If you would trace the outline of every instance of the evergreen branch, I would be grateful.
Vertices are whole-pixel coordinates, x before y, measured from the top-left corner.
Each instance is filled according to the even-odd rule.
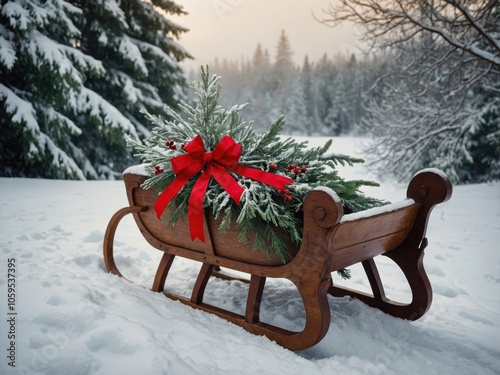
[[[335,168],[339,165],[362,163],[362,159],[331,153],[332,139],[319,147],[308,147],[308,142],[299,142],[292,138],[283,139],[279,135],[285,124],[284,115],[272,122],[268,130],[262,135],[252,129],[252,123],[243,122],[239,113],[246,105],[234,105],[228,111],[219,105],[221,89],[218,76],[209,76],[208,68],[202,68],[202,80],[192,84],[197,99],[194,104],[180,104],[184,117],[170,109],[167,111],[168,121],[144,111],[145,117],[155,125],[148,140],[132,143],[138,155],[148,164],[147,169],[152,175],[143,185],[144,189],[155,188],[159,192],[165,189],[175,178],[170,161],[171,157],[185,153],[181,148],[172,149],[172,143],[188,142],[198,134],[203,139],[206,150],[212,150],[224,135],[229,135],[243,147],[239,162],[243,165],[291,177],[295,183],[287,186],[286,195],[263,183],[229,172],[244,189],[238,206],[225,190],[213,179],[209,183],[205,196],[204,208],[210,209],[215,218],[220,221],[218,231],[225,232],[235,224],[240,242],[253,241],[253,250],[262,249],[270,255],[275,254],[285,262],[289,259],[289,242],[300,245],[302,236],[302,226],[301,211],[305,197],[314,188],[320,186],[330,187],[339,195],[346,213],[354,212],[386,203],[366,196],[359,191],[360,186],[377,186],[376,182],[361,180],[347,181],[341,178]],[[187,183],[168,205],[169,214],[166,223],[171,226],[187,215],[189,198],[198,174]],[[341,277],[349,277],[349,270],[340,270]],[[158,168],[163,172],[158,174]]]

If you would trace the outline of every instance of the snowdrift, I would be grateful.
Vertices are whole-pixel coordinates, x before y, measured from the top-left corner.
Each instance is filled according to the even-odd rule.
[[[3,351],[0,369],[1,374],[257,374],[330,374],[336,372],[355,374],[500,374],[500,352],[498,348],[500,303],[500,183],[455,186],[452,200],[436,208],[429,223],[428,236],[429,240],[424,263],[434,289],[434,301],[428,313],[419,321],[411,322],[391,317],[350,298],[331,298],[332,321],[328,334],[318,345],[301,352],[289,351],[263,337],[252,335],[240,328],[212,315],[197,311],[149,290],[161,253],[145,243],[131,218],[125,218],[116,235],[117,262],[123,272],[135,285],[106,272],[102,256],[102,242],[107,222],[116,210],[127,204],[122,181],[102,181],[86,182],[0,178],[0,252],[1,256],[0,293],[3,322],[15,316],[14,332],[9,324],[0,324],[0,341]],[[304,311],[288,282],[281,280],[269,280],[261,310],[262,318],[296,331],[304,325]],[[207,286],[206,297],[225,308],[240,311],[245,304],[246,286],[240,282],[213,279]],[[178,294],[189,293],[198,270],[199,263],[178,259],[170,276],[176,281],[170,286]],[[378,265],[382,276],[392,288],[387,290],[388,297],[401,299],[409,293],[403,277],[389,260],[381,259]],[[366,194],[395,201],[404,196],[406,186],[382,180],[382,188],[369,188]],[[15,264],[15,310],[7,310],[8,268],[8,264]],[[369,291],[363,270],[353,267],[351,280],[335,282]],[[337,138],[334,143],[334,151],[355,156],[355,141],[350,138]],[[342,175],[349,178],[371,178],[362,167],[342,169]],[[14,333],[14,362],[8,359],[11,333]]]

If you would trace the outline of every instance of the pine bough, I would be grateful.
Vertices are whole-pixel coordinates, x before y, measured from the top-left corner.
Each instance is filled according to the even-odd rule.
[[[212,178],[204,202],[204,209],[212,211],[215,217],[222,219],[218,230],[225,231],[235,220],[241,242],[248,242],[250,234],[254,233],[254,249],[262,248],[269,253],[275,252],[285,263],[289,258],[287,247],[279,232],[284,230],[295,244],[300,245],[302,234],[301,207],[306,194],[316,187],[325,186],[334,190],[341,199],[345,213],[351,213],[382,205],[386,203],[366,196],[358,189],[362,186],[378,186],[376,182],[363,180],[345,180],[338,175],[337,165],[352,165],[365,162],[361,159],[329,152],[332,143],[331,139],[320,147],[308,147],[308,142],[298,142],[294,139],[279,136],[285,125],[285,117],[281,116],[273,122],[265,133],[261,134],[252,129],[252,122],[243,122],[239,113],[246,105],[236,105],[227,110],[219,105],[221,87],[218,82],[220,77],[214,75],[210,78],[208,68],[201,69],[201,81],[196,81],[191,84],[196,96],[194,105],[180,104],[182,115],[169,108],[165,118],[143,111],[145,115],[154,126],[150,137],[141,143],[131,141],[136,153],[143,161],[150,176],[144,183],[143,188],[163,191],[176,177],[171,167],[170,158],[184,153],[182,146],[198,135],[202,137],[206,150],[212,150],[224,135],[229,135],[243,147],[239,163],[245,166],[285,175],[292,178],[295,182],[288,186],[285,192],[256,181],[233,173],[231,174],[245,190],[238,206],[225,190]],[[195,175],[168,205],[171,212],[166,223],[172,226],[179,218],[187,216],[189,195],[198,175]],[[343,270],[340,276],[349,277],[349,270]]]

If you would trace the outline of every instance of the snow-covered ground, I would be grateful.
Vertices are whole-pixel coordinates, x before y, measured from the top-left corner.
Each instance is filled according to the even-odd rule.
[[[425,374],[500,374],[500,184],[496,183],[455,187],[451,200],[435,209],[431,218],[428,231],[429,242],[424,263],[434,289],[434,301],[428,313],[420,321],[410,322],[390,317],[355,300],[330,298],[332,317],[329,332],[319,344],[303,352],[289,351],[263,337],[255,336],[215,316],[192,309],[149,290],[161,254],[143,240],[131,217],[125,218],[117,231],[115,249],[119,268],[134,284],[107,273],[102,258],[102,240],[108,221],[115,211],[127,205],[124,187],[121,181],[101,181],[87,182],[0,178],[0,315],[1,374],[232,374]],[[265,288],[261,318],[292,329],[300,329],[304,323],[303,309],[290,283],[282,280],[269,280]],[[236,281],[230,282],[214,279],[209,282],[205,298],[212,303],[241,313],[246,299],[246,285]],[[168,289],[188,296],[200,264],[177,258],[167,281]],[[384,258],[377,262],[389,297],[407,300],[408,289],[399,271]],[[395,201],[404,198],[406,186],[382,180],[382,187],[367,189],[367,194]],[[15,264],[16,286],[15,315],[7,315],[8,263]],[[352,138],[337,138],[333,151],[358,156]],[[353,267],[351,285],[366,290],[368,285],[361,267]],[[361,167],[343,169],[342,176],[349,178],[370,177]],[[9,357],[10,333],[15,333],[15,358]],[[14,332],[8,319],[15,317]],[[16,368],[7,366],[14,359]],[[323,140],[312,139],[312,144]]]

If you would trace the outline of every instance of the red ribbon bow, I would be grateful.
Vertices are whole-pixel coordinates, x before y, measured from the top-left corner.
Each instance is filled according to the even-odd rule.
[[[293,183],[293,180],[287,177],[271,173],[258,169],[246,167],[238,163],[242,150],[242,146],[238,144],[228,135],[224,136],[214,149],[210,152],[205,150],[202,138],[198,135],[183,148],[188,153],[171,159],[172,169],[177,176],[172,182],[159,196],[154,205],[155,210],[159,218],[171,200],[193,176],[204,169],[202,174],[195,183],[191,192],[188,204],[188,218],[190,227],[191,239],[199,238],[204,243],[203,218],[203,205],[206,190],[212,176],[224,188],[238,205],[244,190],[228,171],[238,174],[280,189],[284,189],[285,185]]]

